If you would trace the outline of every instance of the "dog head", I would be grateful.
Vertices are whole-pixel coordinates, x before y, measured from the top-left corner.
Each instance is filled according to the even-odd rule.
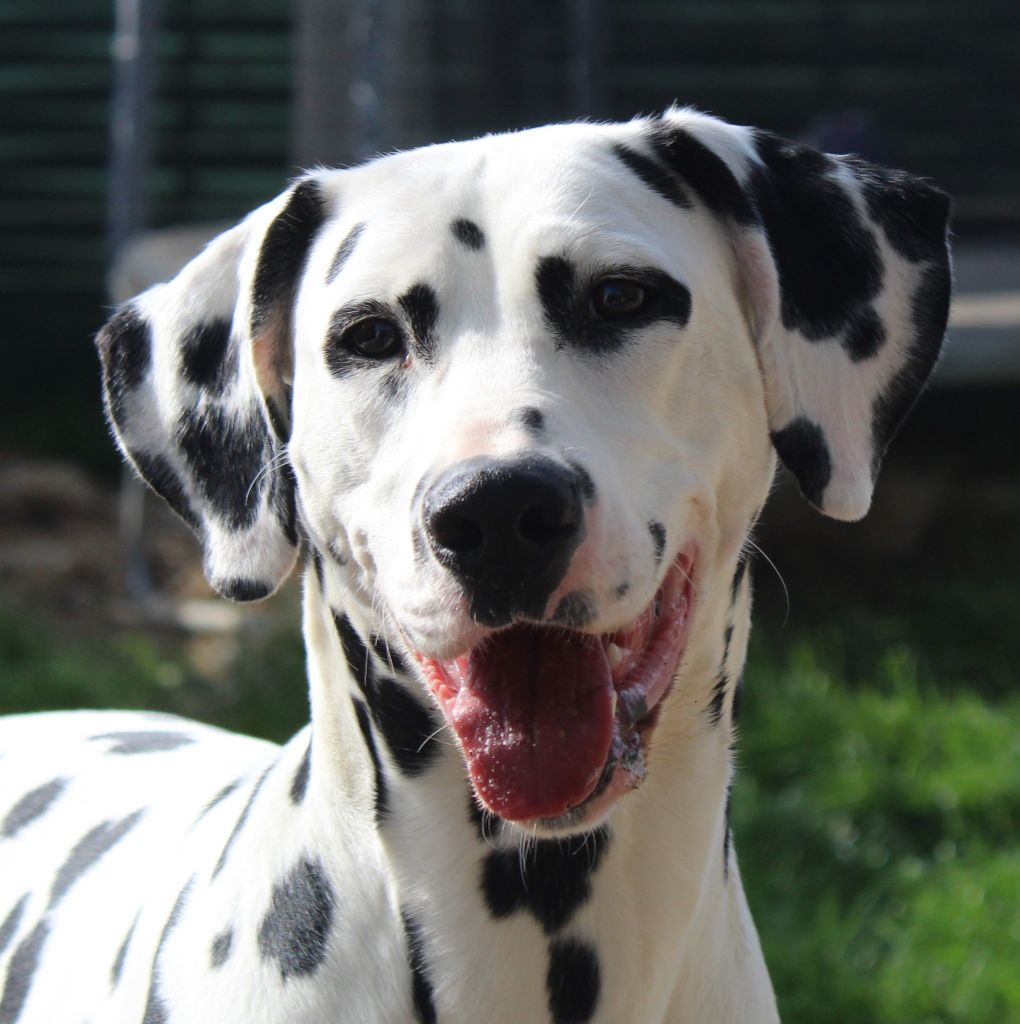
[[[589,819],[576,808],[606,807],[643,777],[644,752],[664,699],[706,624],[716,621],[749,529],[768,492],[778,454],[818,510],[843,520],[866,513],[882,454],[936,362],[948,311],[947,199],[929,184],[846,157],[835,157],[676,108],[657,118],[616,125],[571,124],[400,153],[351,170],[314,172],[215,241],[169,284],[152,289],[117,313],[99,337],[109,418],[126,458],[202,536],[208,579],[225,596],[244,601],[271,594],[294,565],[299,534],[346,579],[348,593],[392,644],[409,652],[458,739],[478,795],[491,810],[511,820]]]

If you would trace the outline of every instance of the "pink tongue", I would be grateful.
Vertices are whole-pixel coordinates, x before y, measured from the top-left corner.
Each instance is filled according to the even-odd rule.
[[[560,816],[584,800],[597,784],[609,754],[614,729],[611,672],[599,639],[556,629],[519,625],[497,633],[469,656],[464,682],[449,711],[450,721],[459,737],[475,789],[490,810],[511,821]]]

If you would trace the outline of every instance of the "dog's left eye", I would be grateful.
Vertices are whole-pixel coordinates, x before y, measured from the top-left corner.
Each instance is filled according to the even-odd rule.
[[[341,343],[353,352],[366,358],[377,360],[389,358],[404,352],[404,337],[399,327],[391,321],[380,318],[371,318],[360,321],[348,328],[342,336]]]
[[[647,306],[651,298],[651,293],[642,285],[634,281],[621,278],[608,278],[599,282],[591,292],[591,306],[594,313],[602,319],[622,319],[639,313]]]

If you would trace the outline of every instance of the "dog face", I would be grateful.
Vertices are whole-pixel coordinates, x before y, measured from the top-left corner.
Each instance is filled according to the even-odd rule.
[[[716,595],[726,592],[740,548],[768,490],[778,452],[814,505],[841,519],[865,513],[881,454],[935,361],[945,325],[948,296],[944,197],[928,185],[845,158],[834,158],[675,109],[661,118],[620,125],[564,125],[398,154],[352,170],[315,173],[216,241],[170,284],[153,290],[119,313],[100,337],[110,421],[129,460],[203,535],[209,579],[230,598],[257,598],[274,590],[293,564],[298,526],[322,558],[343,569],[350,592],[390,642],[410,652],[459,741],[479,798],[507,820],[591,820],[644,777],[644,751],[663,700]]]

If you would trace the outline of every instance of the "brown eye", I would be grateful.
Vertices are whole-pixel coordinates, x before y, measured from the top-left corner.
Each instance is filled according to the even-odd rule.
[[[342,338],[342,344],[354,353],[369,359],[378,360],[390,358],[402,353],[404,349],[404,337],[399,327],[391,321],[380,318],[370,318],[358,322],[346,330]]]
[[[642,285],[630,280],[619,278],[608,278],[599,282],[594,288],[591,294],[591,304],[593,312],[601,318],[610,320],[626,318],[642,311],[649,302],[650,296],[648,292]]]

